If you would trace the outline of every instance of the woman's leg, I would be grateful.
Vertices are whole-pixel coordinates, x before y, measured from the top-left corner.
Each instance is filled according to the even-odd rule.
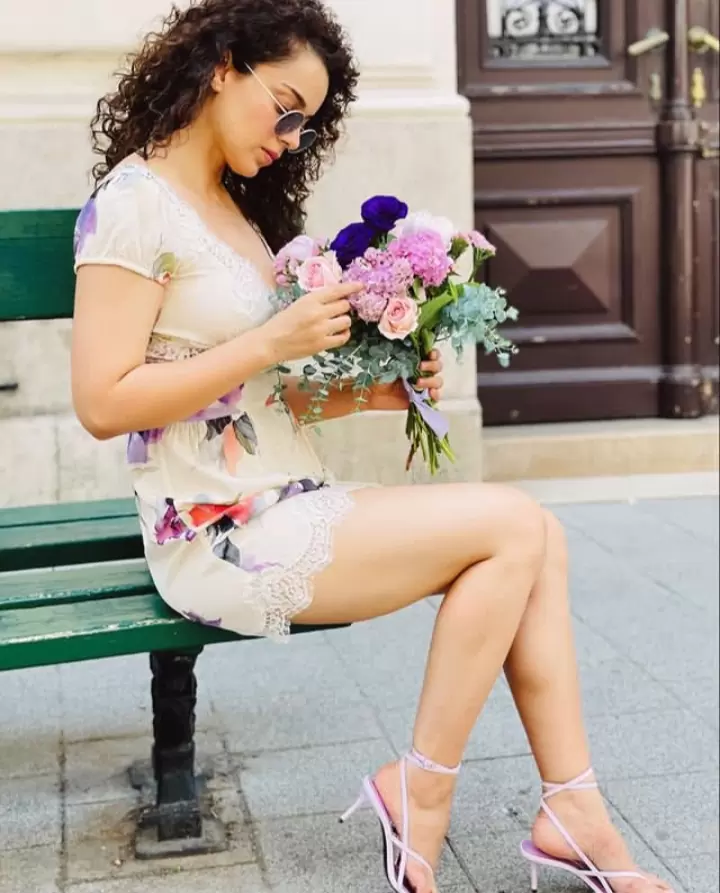
[[[493,485],[460,484],[360,491],[356,496],[355,508],[336,530],[332,564],[316,578],[313,604],[293,621],[315,623],[357,621],[391,612],[431,594],[446,591],[434,630],[414,739],[416,748],[435,761],[451,767],[460,761],[473,726],[503,666],[527,605],[530,591],[541,570],[545,552],[545,520],[541,508],[519,492]],[[411,832],[409,845],[435,865],[447,830],[455,779],[431,774],[409,766]],[[398,764],[389,764],[380,771],[375,781],[398,827],[402,819]],[[411,859],[406,875],[419,893],[434,893],[435,888],[425,869]]]
[[[564,532],[557,518],[546,513],[546,557],[542,571],[531,593],[527,607],[506,663],[506,674],[542,778],[546,782],[563,783],[577,777],[590,766],[590,756],[583,721],[568,593],[568,558]],[[602,797],[597,789],[557,794],[549,804],[570,834],[597,867],[609,871],[637,870],[624,842],[612,825]],[[538,848],[560,858],[575,859],[576,855],[545,815],[540,813],[533,830],[533,841]],[[652,893],[669,888],[653,880],[616,879],[612,884],[617,893]]]

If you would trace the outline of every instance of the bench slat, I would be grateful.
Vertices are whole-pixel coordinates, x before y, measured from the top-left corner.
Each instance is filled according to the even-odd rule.
[[[65,502],[50,504],[34,505],[0,509],[0,544],[2,540],[2,529],[23,526],[38,526],[48,524],[59,524],[69,522],[84,521],[133,516],[137,513],[134,499],[120,499],[98,500],[86,502]]]
[[[78,211],[69,209],[8,211],[0,214],[0,321],[68,318],[72,317],[75,279],[73,269],[73,230]]]
[[[11,571],[60,565],[87,563],[91,561],[112,561],[143,557],[143,548],[138,517],[134,514],[123,517],[106,517],[95,520],[68,521],[54,524],[26,525],[0,529],[0,571]]]
[[[66,663],[161,650],[181,649],[252,638],[187,621],[175,613],[156,595],[139,595],[100,601],[0,611],[0,671]],[[340,624],[332,626],[294,626],[291,633],[298,634],[341,628],[348,624]]]
[[[157,595],[139,595],[98,601],[0,611],[0,671],[25,667],[58,664],[142,652],[189,647],[229,641],[240,638],[235,634],[189,622],[173,612]]]
[[[145,561],[141,559],[95,565],[77,565],[52,569],[42,569],[24,570],[0,574],[0,611],[108,599],[155,593],[154,585]]]

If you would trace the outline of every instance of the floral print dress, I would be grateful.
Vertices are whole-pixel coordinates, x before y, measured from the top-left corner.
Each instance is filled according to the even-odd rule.
[[[174,609],[191,620],[249,635],[286,640],[291,618],[312,602],[312,578],[331,561],[333,527],[352,508],[351,486],[334,482],[314,451],[307,435],[278,393],[278,372],[272,368],[245,382],[193,417],[158,429],[130,434],[127,450],[148,565],[159,594]],[[75,231],[75,269],[86,263],[121,266],[163,285],[166,293],[147,348],[146,361],[156,363],[188,358],[265,322],[273,314],[272,291],[257,269],[210,231],[200,216],[167,183],[142,164],[125,162],[109,173],[80,212]]]

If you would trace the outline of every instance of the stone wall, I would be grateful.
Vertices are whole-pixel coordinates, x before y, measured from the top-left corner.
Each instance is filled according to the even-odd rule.
[[[455,9],[454,0],[333,0],[333,5],[353,37],[363,72],[362,88],[335,166],[324,177],[312,202],[309,230],[321,234],[344,224],[367,195],[386,191],[402,195],[410,204],[450,216],[462,227],[472,223],[471,135],[467,104],[456,92]],[[86,127],[97,99],[109,86],[120,59],[171,5],[165,0],[75,0],[69,5],[50,0],[0,1],[0,209],[78,207],[89,192],[90,152]],[[0,325],[0,378],[20,381],[17,394],[0,394],[0,505],[89,498],[128,493],[122,442],[96,444],[76,423],[70,405],[68,341],[69,323],[19,323]],[[336,473],[343,478],[400,482],[407,479],[403,469],[403,417],[389,414],[369,414],[326,424],[318,443]],[[447,392],[443,407],[451,421],[453,441],[461,458],[449,476],[468,479],[480,477],[480,413],[475,394],[475,365],[472,357],[460,368],[448,356]]]

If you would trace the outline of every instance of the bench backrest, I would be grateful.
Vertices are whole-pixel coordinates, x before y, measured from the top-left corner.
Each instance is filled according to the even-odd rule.
[[[72,317],[75,276],[73,272],[73,230],[79,211],[71,209],[0,211],[0,322],[33,319],[55,319]]]

